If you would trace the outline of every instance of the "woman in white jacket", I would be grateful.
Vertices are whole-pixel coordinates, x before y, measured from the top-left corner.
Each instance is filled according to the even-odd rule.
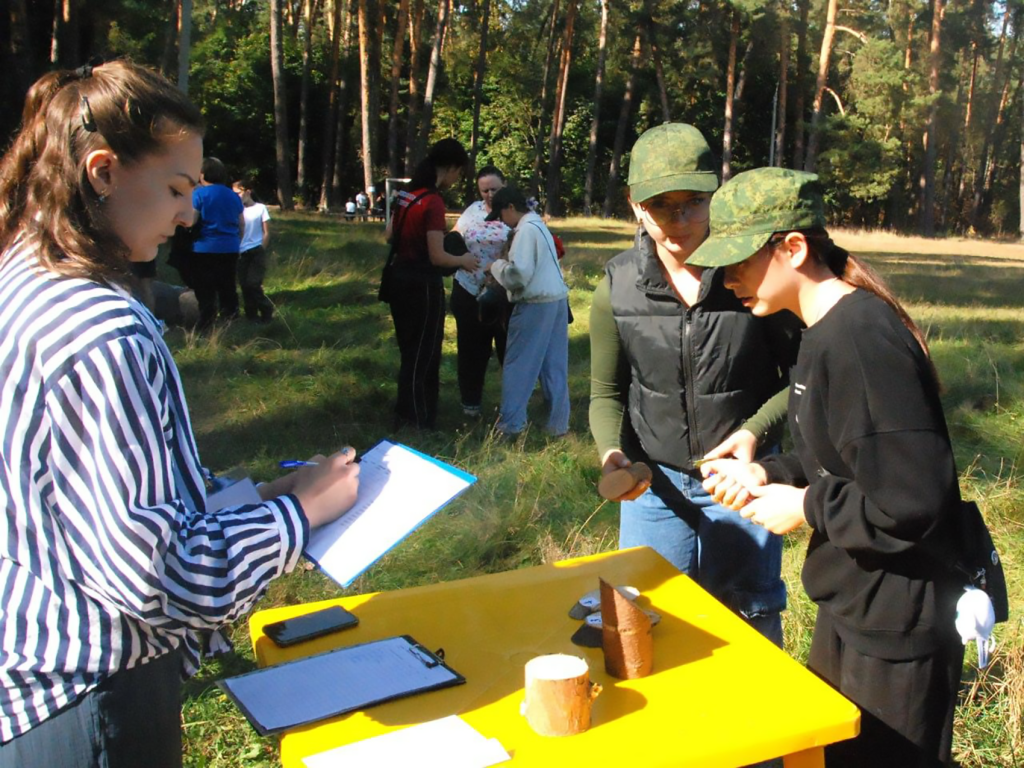
[[[568,290],[563,278],[552,236],[540,216],[530,211],[522,193],[513,187],[508,186],[496,191],[487,220],[500,220],[514,230],[508,260],[497,260],[487,267],[493,276],[507,291],[515,306],[509,325],[506,355],[503,368],[502,393],[498,431],[506,435],[516,435],[525,428],[528,402],[538,378],[550,409],[546,430],[556,436],[567,433],[570,408],[567,379],[568,355]]]

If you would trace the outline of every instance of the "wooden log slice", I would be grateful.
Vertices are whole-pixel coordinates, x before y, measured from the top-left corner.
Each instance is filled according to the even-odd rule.
[[[609,583],[600,579],[601,599],[602,637],[606,671],[612,676],[622,679],[634,679],[649,675],[653,668],[653,653],[652,620],[645,612]]]

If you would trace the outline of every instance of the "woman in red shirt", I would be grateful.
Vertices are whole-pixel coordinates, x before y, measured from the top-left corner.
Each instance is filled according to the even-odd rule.
[[[427,156],[417,167],[406,189],[398,194],[398,209],[387,233],[392,246],[393,257],[388,272],[387,300],[389,304],[401,356],[395,417],[396,427],[406,423],[419,427],[433,428],[435,424],[439,391],[439,370],[444,327],[445,297],[442,279],[445,270],[465,269],[474,271],[478,265],[477,258],[471,254],[456,256],[446,252],[443,243],[445,231],[445,205],[439,191],[458,183],[468,163],[468,156],[463,146],[455,139],[443,139],[432,146]]]

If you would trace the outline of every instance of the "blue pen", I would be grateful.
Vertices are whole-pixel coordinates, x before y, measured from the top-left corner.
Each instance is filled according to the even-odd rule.
[[[281,468],[294,468],[310,466],[318,466],[318,462],[314,462],[292,459],[287,460],[283,460],[278,463]]]

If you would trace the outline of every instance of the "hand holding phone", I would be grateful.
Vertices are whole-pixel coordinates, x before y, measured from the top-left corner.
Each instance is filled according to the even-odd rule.
[[[285,647],[355,626],[359,620],[356,616],[340,606],[331,607],[265,625],[263,631],[278,647]]]

